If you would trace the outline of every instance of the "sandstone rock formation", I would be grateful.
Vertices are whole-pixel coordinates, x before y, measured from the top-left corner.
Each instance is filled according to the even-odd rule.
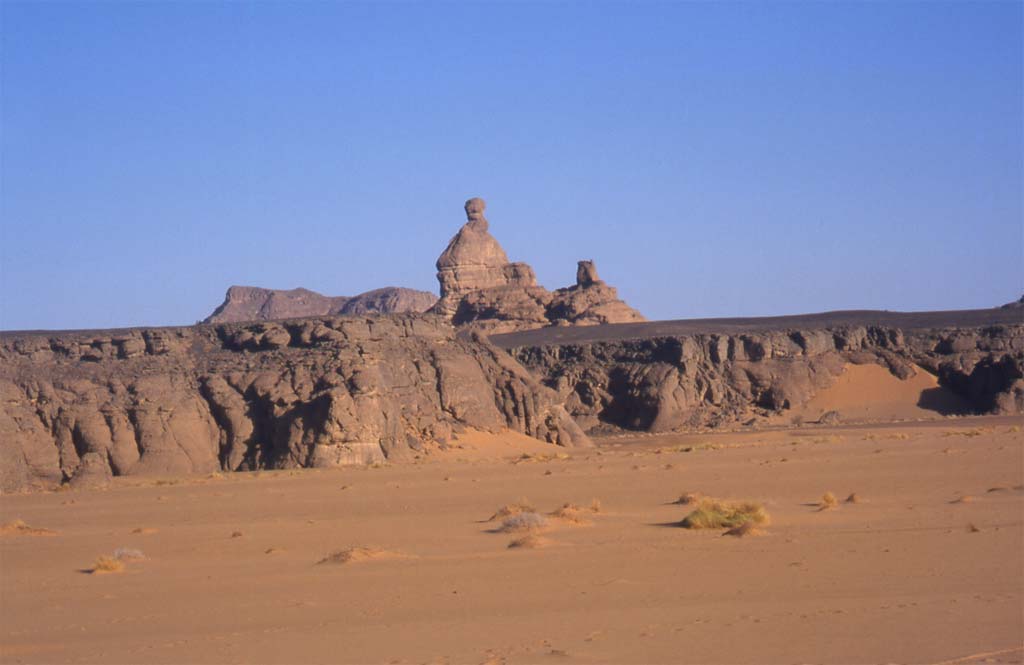
[[[517,360],[559,393],[567,410],[586,431],[598,431],[609,428],[656,431],[724,426],[757,420],[801,405],[835,380],[846,363],[878,363],[900,378],[908,378],[918,366],[938,377],[939,383],[965,399],[975,413],[1024,413],[1024,324],[991,309],[990,322],[968,327],[953,324],[922,328],[840,322],[817,324],[803,321],[802,326],[693,322],[694,331],[672,333],[672,322],[612,327],[628,330],[619,340],[608,334],[587,340],[543,341],[544,331],[494,337],[493,342],[509,350]],[[644,327],[653,331],[641,336]]]
[[[438,299],[431,293],[398,287],[387,287],[366,292],[352,297],[340,296],[330,297],[302,288],[287,290],[277,290],[243,286],[233,286],[228,289],[224,302],[202,323],[218,323],[285,319],[316,316],[380,313],[394,313],[423,312],[431,308]]]
[[[641,322],[645,320],[639,313],[619,299],[616,289],[608,285],[598,278],[596,268],[593,261],[580,261],[578,265],[576,286],[556,290],[548,304],[546,314],[548,320],[557,325],[596,325],[610,323],[626,323]]]
[[[441,297],[432,311],[451,319],[455,324],[489,332],[504,332],[553,325],[585,325],[644,321],[643,317],[619,299],[616,290],[598,279],[593,261],[580,261],[577,271],[577,285],[551,292],[537,285],[534,271],[526,263],[511,263],[500,245],[489,232],[489,224],[484,216],[485,202],[477,197],[465,202],[467,222],[452,239],[437,261]]]
[[[454,432],[467,427],[496,432],[506,428],[564,446],[589,446],[587,438],[557,402],[557,397],[509,357],[481,338],[464,339],[437,316],[393,315],[386,317],[325,317],[294,321],[99,332],[0,334],[0,490],[11,491],[70,482],[86,486],[102,485],[109,475],[155,475],[369,463],[445,445]]]
[[[524,263],[511,263],[503,249],[494,237],[488,231],[489,225],[484,215],[486,205],[482,198],[472,198],[465,203],[467,222],[451,240],[436,262],[437,276],[440,286],[441,296],[433,311],[444,316],[453,317],[463,296],[474,292],[493,288],[516,287],[528,289],[536,287],[536,277],[531,267]]]

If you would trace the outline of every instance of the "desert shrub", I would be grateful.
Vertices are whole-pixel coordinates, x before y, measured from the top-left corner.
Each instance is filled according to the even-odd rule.
[[[356,546],[333,552],[316,563],[319,564],[343,564],[370,560],[375,559],[398,559],[409,558],[409,556],[400,552],[390,551],[375,547],[370,547]],[[264,553],[270,553],[277,550],[274,547]]]
[[[49,529],[32,527],[20,519],[16,519],[0,525],[0,535],[20,535],[43,536],[56,535],[56,532]]]
[[[680,526],[690,529],[705,529],[732,528],[740,526],[748,522],[755,524],[768,524],[769,517],[762,504],[750,501],[733,502],[710,498],[705,498],[700,500],[695,509],[680,522]]]
[[[498,530],[500,532],[505,533],[527,531],[535,531],[547,526],[547,521],[545,517],[535,512],[522,512],[505,518]]]
[[[841,416],[839,412],[835,410],[829,410],[821,415],[818,420],[819,424],[828,425],[834,425],[841,422]]]
[[[570,503],[565,503],[563,506],[550,513],[550,516],[559,520],[576,524],[587,524],[591,523],[584,517],[584,511],[577,505]]]
[[[832,492],[825,492],[823,495],[819,506],[821,510],[825,510],[834,508],[838,505],[838,501]]]
[[[495,521],[516,515],[526,512],[537,512],[535,507],[526,497],[522,497],[515,502],[506,505],[498,509],[487,521]]]
[[[114,551],[114,558],[120,561],[141,560],[145,559],[144,555],[140,550],[131,548],[121,547]]]
[[[674,503],[681,505],[689,505],[697,503],[701,499],[702,495],[698,492],[683,492]]]
[[[115,557],[103,556],[97,558],[91,571],[94,574],[100,574],[118,572],[124,569],[124,565],[123,561]]]

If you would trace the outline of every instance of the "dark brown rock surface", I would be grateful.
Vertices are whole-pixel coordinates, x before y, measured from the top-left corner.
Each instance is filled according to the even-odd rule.
[[[329,317],[290,321],[175,328],[55,333],[3,333],[0,339],[0,490],[11,491],[70,482],[84,486],[102,485],[109,475],[156,475],[370,463],[445,444],[456,430],[467,427],[496,432],[506,428],[567,447],[591,443],[558,403],[557,398],[507,355],[481,339],[458,338],[451,326],[433,315]]]

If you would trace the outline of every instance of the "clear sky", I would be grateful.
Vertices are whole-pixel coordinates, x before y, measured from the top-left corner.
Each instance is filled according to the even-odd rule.
[[[191,323],[209,314],[231,284],[310,289],[345,296],[388,284],[437,291],[433,262],[463,221],[462,202],[473,195],[487,198],[492,232],[514,260],[529,262],[548,289],[573,283],[577,259],[590,258],[625,300],[653,319],[778,314],[857,308],[912,310],[990,307],[1019,297],[1024,289],[1022,2],[694,3],[415,3],[19,2],[1,1],[2,107],[0,114],[0,329],[74,328]]]

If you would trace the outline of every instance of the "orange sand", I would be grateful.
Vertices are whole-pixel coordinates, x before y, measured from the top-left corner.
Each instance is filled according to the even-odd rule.
[[[534,456],[523,464],[517,442],[473,433],[446,454],[380,468],[234,474],[163,484],[119,478],[112,489],[0,497],[0,523],[19,519],[57,533],[46,539],[0,534],[0,663],[588,663],[1021,662],[1024,637],[1022,546],[1024,539],[1024,456],[1020,418],[983,418],[907,424],[613,439],[565,458]],[[690,531],[674,526],[691,507],[672,504],[683,491],[764,502],[772,520],[759,537],[727,538],[717,531]],[[508,547],[513,538],[485,522],[499,507],[524,496],[547,514],[569,501],[585,507],[596,497],[603,506],[583,527],[550,518],[541,548]],[[138,548],[147,556],[116,575],[83,574],[96,557],[120,547]],[[404,555],[365,557],[355,565],[316,565],[331,553],[362,546]],[[827,490],[841,498],[856,491],[861,501],[820,512],[816,504]],[[971,502],[950,503],[965,493]]]
[[[935,376],[918,367],[915,376],[902,381],[886,368],[875,364],[851,365],[846,366],[833,385],[814,396],[805,406],[786,416],[800,415],[806,422],[815,421],[824,413],[835,410],[839,412],[843,421],[861,422],[928,419],[940,417],[946,413],[962,413],[966,406],[959,397],[939,385]]]

